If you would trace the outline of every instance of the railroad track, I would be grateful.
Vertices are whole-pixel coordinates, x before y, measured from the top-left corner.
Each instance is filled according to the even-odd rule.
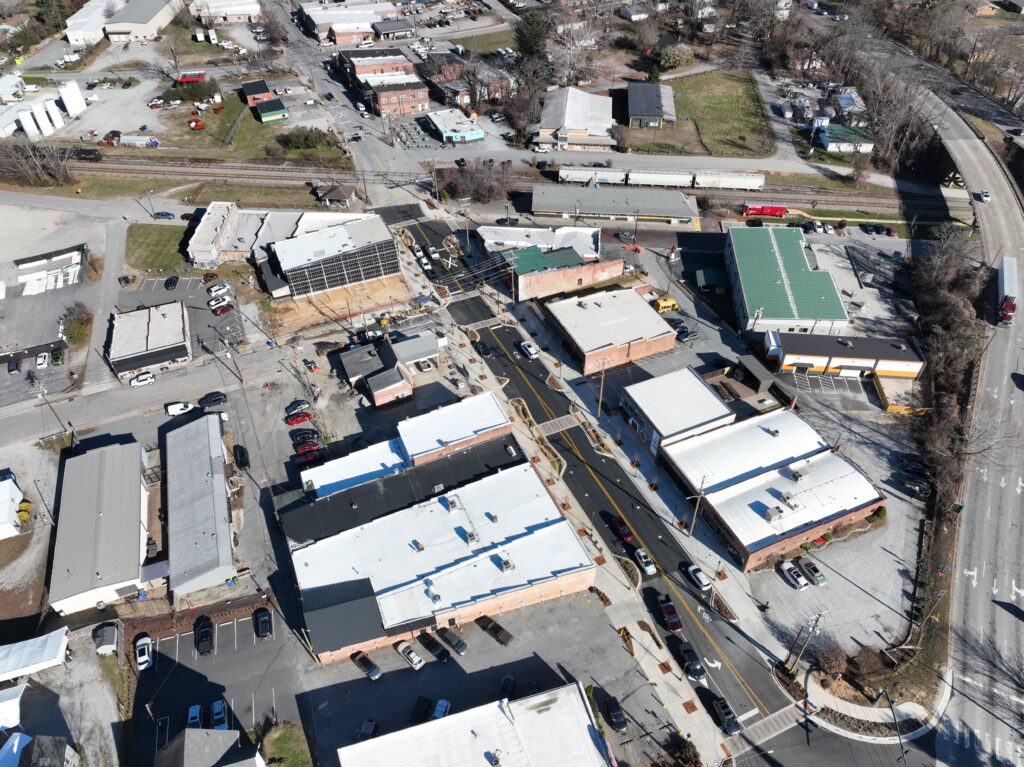
[[[325,168],[221,162],[168,161],[158,162],[105,158],[103,162],[72,162],[72,171],[83,175],[179,177],[205,183],[234,183],[243,185],[305,186],[313,179],[331,183],[383,183],[391,185],[413,184],[429,178],[429,171],[419,174],[378,171],[357,171]],[[935,196],[919,195],[900,197],[895,194],[866,194],[861,192],[803,186],[766,185],[764,189],[756,192],[724,189],[680,190],[689,193],[730,202],[744,202],[754,198],[783,203],[796,208],[807,207],[811,210],[822,203],[834,208],[857,210],[864,208],[867,215],[876,212],[896,213],[904,209],[916,212],[970,216],[972,211],[968,201],[949,201]],[[539,180],[536,176],[511,175],[505,188],[527,193]]]

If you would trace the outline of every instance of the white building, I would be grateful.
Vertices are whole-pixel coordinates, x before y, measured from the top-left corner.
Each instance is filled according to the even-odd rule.
[[[615,124],[612,112],[612,97],[593,94],[571,87],[565,87],[549,92],[545,98],[540,121],[533,139],[535,144],[556,149],[608,151],[616,144],[610,133]]]
[[[7,476],[0,480],[0,540],[18,535],[20,531],[20,523],[18,519],[18,511],[23,495],[13,476]]]
[[[571,247],[585,260],[595,260],[599,257],[601,233],[600,228],[583,227],[536,228],[521,227],[481,226],[475,231],[489,254],[535,246],[544,252]]]
[[[109,604],[135,594],[143,585],[142,568],[146,550],[148,494],[142,476],[143,456],[140,444],[132,442],[97,448],[67,459],[64,464],[57,521],[56,539],[49,588],[49,602],[54,611],[66,615],[97,607],[100,603]]]
[[[187,310],[182,302],[171,302],[112,315],[113,326],[107,351],[107,361],[120,379],[127,379],[144,370],[165,370],[188,363],[192,358],[190,329]]]
[[[601,728],[580,682],[570,684],[513,701],[503,699],[381,736],[341,748],[337,751],[340,767],[434,767],[442,764],[446,767],[477,767],[491,763],[519,767],[607,767],[613,763],[604,739],[594,734]],[[481,749],[491,754],[491,759],[481,758]]]
[[[189,12],[204,23],[208,27],[221,24],[248,23],[259,21],[262,17],[262,10],[258,0],[193,0],[189,6]]]
[[[182,0],[129,0],[127,4],[106,21],[104,28],[107,36],[113,42],[122,42],[151,40],[159,35],[162,29],[169,24],[182,5]]]
[[[112,9],[116,14],[125,4],[123,0],[89,0],[79,10],[67,18],[65,25],[65,37],[70,44],[75,47],[90,47],[99,43],[104,38],[104,28],[108,20],[107,9]]]
[[[658,449],[736,421],[736,415],[692,368],[685,368],[628,386],[624,389],[621,404],[624,414],[631,426],[654,454],[658,454]]]
[[[177,601],[199,590],[222,585],[237,575],[232,555],[232,539],[226,471],[227,456],[221,430],[222,421],[218,414],[209,414],[167,433],[165,458],[169,560],[169,586]]]
[[[25,89],[25,84],[23,79],[19,75],[9,74],[0,76],[0,103],[5,104],[20,102],[24,99]]]

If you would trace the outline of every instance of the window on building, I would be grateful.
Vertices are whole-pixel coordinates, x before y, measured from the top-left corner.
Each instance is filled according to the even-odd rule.
[[[583,280],[582,278],[578,278],[577,281],[577,285],[578,287],[583,285]]]

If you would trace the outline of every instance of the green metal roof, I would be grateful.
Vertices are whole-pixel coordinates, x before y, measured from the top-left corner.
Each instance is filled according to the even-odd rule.
[[[825,271],[811,271],[804,253],[802,232],[798,229],[777,227],[749,228],[733,227],[729,232],[748,316],[754,317],[758,309],[762,310],[761,316],[766,319],[797,319],[846,320],[848,316],[831,274]]]
[[[574,248],[569,247],[556,249],[545,252],[535,245],[524,248],[503,253],[506,262],[512,264],[518,274],[524,274],[552,269],[565,268],[582,264],[584,260]]]

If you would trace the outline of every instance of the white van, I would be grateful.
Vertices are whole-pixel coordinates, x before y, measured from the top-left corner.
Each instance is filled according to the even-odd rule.
[[[374,40],[365,40],[358,43],[356,47],[361,49],[365,48],[374,47]]]
[[[465,55],[466,51],[465,47],[461,44],[457,44],[453,47],[453,51],[458,55],[461,56]]]

